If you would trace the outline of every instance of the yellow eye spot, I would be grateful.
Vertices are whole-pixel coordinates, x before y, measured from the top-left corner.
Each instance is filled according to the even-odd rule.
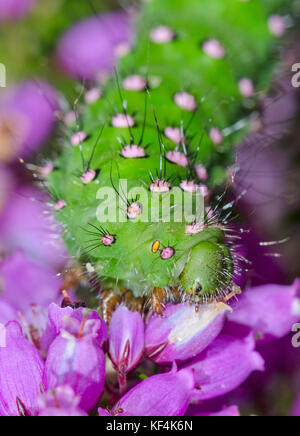
[[[160,247],[160,243],[159,241],[155,241],[152,245],[152,253],[157,253]]]

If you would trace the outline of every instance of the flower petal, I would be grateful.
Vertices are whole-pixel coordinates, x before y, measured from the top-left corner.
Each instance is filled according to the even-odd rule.
[[[5,416],[15,416],[19,415],[18,402],[24,406],[28,414],[32,415],[36,415],[38,411],[37,402],[37,398],[41,391],[42,385],[42,378],[44,367],[44,363],[40,354],[24,337],[20,326],[17,322],[13,321],[6,324],[6,347],[0,347],[0,415]]]
[[[119,306],[113,315],[110,323],[109,344],[109,356],[116,368],[123,373],[127,373],[137,366],[143,356],[144,348],[144,322],[139,312],[132,312],[124,306]]]
[[[194,402],[211,399],[225,394],[233,390],[242,384],[254,370],[264,371],[264,361],[258,352],[254,351],[255,343],[254,338],[252,334],[244,338],[239,338],[232,336],[221,334],[210,346],[193,361],[184,367],[194,370],[197,387],[194,391],[193,398]]]
[[[231,309],[222,303],[214,303],[200,306],[197,313],[193,307],[188,304],[173,305],[171,304],[167,306],[163,318],[156,315],[151,318],[147,325],[145,334],[146,352],[148,356],[158,364],[169,363],[175,360],[182,361],[195,357],[207,347],[220,333],[224,325],[226,313]]]
[[[193,372],[187,368],[179,371],[173,369],[172,371],[168,373],[155,375],[143,381],[133,388],[123,396],[111,412],[115,415],[124,416],[183,416],[187,409],[195,382]]]
[[[298,278],[291,286],[269,285],[261,286],[250,289],[242,294],[233,312],[229,316],[230,321],[252,328],[255,334],[260,336],[280,338],[291,332],[292,326],[300,320],[300,281]]]

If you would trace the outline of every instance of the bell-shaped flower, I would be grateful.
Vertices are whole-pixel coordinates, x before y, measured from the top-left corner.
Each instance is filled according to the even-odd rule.
[[[193,393],[192,401],[195,402],[212,399],[224,395],[240,386],[249,376],[254,371],[264,371],[264,361],[260,354],[255,351],[255,341],[252,333],[245,337],[238,337],[222,334],[194,360],[185,365],[184,368],[193,370],[195,375],[196,384],[196,388]]]
[[[239,299],[233,311],[229,316],[229,320],[235,323],[250,327],[253,330],[257,337],[266,339],[271,338],[281,338],[290,332],[294,324],[300,320],[300,280],[297,278],[291,286],[283,286],[271,284],[252,288],[243,293]]]
[[[167,305],[163,318],[155,315],[150,319],[146,327],[145,340],[146,353],[149,358],[159,364],[169,363],[173,361],[184,361],[195,357],[207,347],[220,333],[224,325],[226,314],[231,310],[228,306],[222,303],[214,303],[200,306],[197,313],[195,307],[188,304]]]
[[[68,385],[73,389],[75,394],[80,397],[79,407],[85,411],[90,411],[96,406],[102,392],[104,386],[105,374],[105,357],[99,341],[99,331],[101,331],[101,320],[97,319],[88,319],[90,311],[84,309],[82,322],[75,318],[65,317],[63,320],[63,325],[60,333],[52,343],[49,348],[47,356],[44,377],[44,383],[47,390],[56,388],[63,385]]]
[[[6,324],[4,332],[2,330],[0,348],[0,416],[26,416],[37,415],[38,411],[37,399],[43,388],[42,381],[44,366],[43,360],[37,349],[31,344],[27,340],[23,335],[20,325],[17,322],[13,321]]]
[[[72,307],[68,307],[62,308],[57,305],[53,303],[49,306],[48,313],[48,319],[46,328],[44,333],[41,338],[41,350],[46,354],[50,345],[60,333],[63,328],[65,322],[68,318],[76,320],[81,324],[85,319],[85,321],[92,320],[97,320],[99,321],[95,339],[98,341],[100,347],[102,347],[107,340],[107,327],[103,319],[99,316],[97,312],[89,309],[81,308],[73,309]]]
[[[110,322],[109,337],[109,356],[118,373],[125,375],[136,367],[142,359],[144,350],[144,322],[139,312],[133,312],[129,310],[124,306],[119,306],[114,313]]]
[[[114,416],[184,416],[190,401],[191,395],[195,385],[193,370],[185,369],[178,371],[175,364],[169,373],[164,373],[152,376],[144,380],[134,387],[123,396],[109,413]],[[99,416],[108,416],[108,412],[103,409],[99,409]]]
[[[33,304],[47,305],[58,298],[61,281],[54,272],[34,262],[27,257],[22,250],[17,250],[12,256],[4,259],[0,264],[0,274],[3,286],[3,291],[2,295],[8,303],[17,310],[26,311]]]
[[[44,417],[49,416],[87,416],[87,413],[80,409],[78,406],[80,402],[80,398],[76,396],[73,390],[70,386],[62,386],[55,389],[48,391],[39,397],[39,415]]]

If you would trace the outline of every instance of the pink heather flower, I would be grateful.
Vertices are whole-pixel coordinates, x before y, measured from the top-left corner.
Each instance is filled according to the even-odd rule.
[[[12,251],[20,248],[28,258],[48,268],[59,269],[64,265],[68,257],[60,233],[60,227],[55,220],[46,203],[49,198],[38,190],[30,186],[25,185],[16,189],[11,195],[4,209],[0,215],[0,248],[4,254],[7,250]]]
[[[59,334],[52,343],[49,348],[46,361],[44,376],[44,383],[46,390],[53,389],[63,385],[69,385],[74,391],[75,395],[80,397],[79,407],[85,411],[91,411],[97,404],[103,390],[105,377],[105,360],[104,353],[99,342],[99,333],[101,336],[102,322],[98,319],[88,319],[90,311],[83,308],[83,317],[82,322],[75,318],[67,317],[63,318],[62,323],[62,328]]]
[[[110,322],[109,337],[109,356],[115,367],[118,372],[119,373],[124,375],[134,369],[142,359],[144,351],[144,322],[141,316],[138,312],[132,312],[124,306],[119,306],[114,313]]]
[[[82,308],[74,309],[70,307],[62,308],[53,303],[49,306],[48,313],[48,319],[45,331],[41,339],[41,348],[46,355],[48,349],[51,344],[61,332],[63,328],[65,319],[67,318],[76,320],[81,326],[84,320],[95,320],[99,322],[99,327],[97,331],[94,340],[98,342],[100,348],[102,347],[107,340],[107,328],[105,323],[96,311],[86,309]]]
[[[9,162],[19,157],[26,158],[33,152],[40,148],[49,136],[55,124],[55,113],[58,108],[57,96],[53,88],[47,83],[40,81],[27,81],[18,84],[11,88],[6,90],[2,95],[0,101],[0,136],[1,142],[0,161]]]
[[[260,354],[255,351],[255,341],[253,335],[249,334],[247,337],[241,338],[224,334],[222,334],[217,338],[201,353],[192,361],[186,364],[184,368],[193,370],[195,375],[196,387],[193,392],[192,401],[197,402],[218,397],[230,392],[242,384],[249,376],[254,371],[264,371],[264,361]]]
[[[292,416],[300,416],[300,394],[299,394],[293,406],[292,412]]]
[[[27,258],[22,250],[18,250],[10,257],[5,258],[0,264],[0,273],[2,284],[2,292],[0,295],[0,301],[4,301],[10,305],[13,309],[23,312],[30,308],[32,304],[38,304],[43,306],[47,306],[53,301],[57,301],[62,282],[60,278],[58,278],[54,272],[43,266],[37,264]]]
[[[76,24],[63,35],[57,49],[57,59],[59,64],[62,69],[73,77],[81,80],[85,79],[94,81],[112,72],[115,63],[117,58],[117,49],[121,44],[126,43],[131,39],[131,32],[129,18],[125,13],[119,12],[111,12],[95,17],[91,17],[83,20]]]
[[[239,417],[240,415],[239,409],[238,406],[234,405],[233,406],[225,407],[220,410],[216,412],[211,412],[203,411],[203,406],[199,405],[192,405],[189,407],[185,416],[202,416],[221,417],[230,416],[235,417]]]
[[[171,371],[167,373],[152,376],[141,382],[124,395],[118,402],[111,411],[111,415],[116,416],[183,416],[186,412],[195,383],[193,371],[189,370],[181,370],[179,372],[175,366]],[[108,416],[108,411],[99,408],[99,416]]]
[[[6,324],[5,328],[6,332],[6,343],[4,347],[0,347],[0,416],[37,415],[38,411],[37,399],[43,388],[42,381],[44,367],[44,363],[39,351],[24,338],[20,325],[17,322],[13,321]]]
[[[146,327],[145,338],[145,346],[147,356],[157,363],[161,364],[168,363],[175,361],[184,361],[195,357],[202,351],[211,344],[220,333],[224,325],[226,314],[230,309],[224,303],[214,303],[200,306],[197,314],[195,307],[185,304],[176,305],[168,304],[162,317],[155,315],[150,319]]]
[[[239,299],[233,311],[229,316],[229,320],[241,325],[250,327],[256,335],[263,336],[264,339],[273,338],[281,338],[288,334],[291,330],[292,326],[300,320],[300,280],[297,278],[291,286],[283,286],[270,284],[251,288],[243,293]]]
[[[13,320],[18,320],[18,316],[17,311],[12,305],[7,302],[6,302],[4,298],[0,296],[0,323],[3,324]]]
[[[0,21],[13,20],[17,20],[24,17],[25,16],[31,11],[35,3],[35,0],[1,0],[0,5]]]
[[[75,395],[73,389],[69,386],[62,386],[55,389],[51,390],[40,396],[38,400],[39,408],[39,416],[88,416],[87,413],[78,407],[80,402],[80,397]]]

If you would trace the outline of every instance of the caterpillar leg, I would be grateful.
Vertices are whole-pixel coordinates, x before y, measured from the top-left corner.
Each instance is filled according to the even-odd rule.
[[[100,293],[100,315],[107,324],[108,326],[109,324],[112,316],[117,307],[121,304],[122,300],[120,296],[117,295],[113,292],[109,290]]]

